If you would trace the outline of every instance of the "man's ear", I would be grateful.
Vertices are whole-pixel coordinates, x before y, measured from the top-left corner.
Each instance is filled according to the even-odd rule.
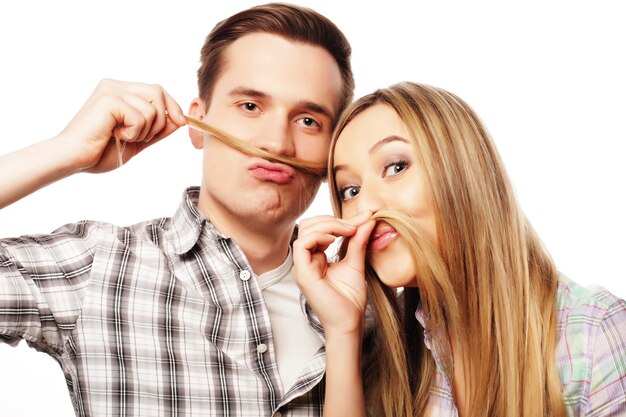
[[[191,103],[189,109],[189,115],[197,119],[202,120],[206,114],[205,103],[204,99],[197,97]],[[202,149],[204,140],[204,134],[196,129],[188,128],[190,138],[193,146],[197,149]]]

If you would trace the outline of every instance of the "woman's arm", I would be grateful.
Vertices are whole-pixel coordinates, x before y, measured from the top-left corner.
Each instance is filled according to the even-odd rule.
[[[308,302],[320,320],[325,330],[327,363],[326,372],[326,391],[323,417],[345,416],[358,417],[366,414],[361,372],[361,349],[367,293],[364,275],[365,251],[368,240],[375,223],[370,219],[371,213],[364,213],[349,220],[343,220],[328,216],[321,216],[303,221],[300,226],[298,239],[294,243],[294,277]],[[339,236],[350,239],[346,255],[339,263],[328,263],[325,251]]]
[[[323,417],[342,416],[365,417],[366,413],[361,371],[361,351],[362,339],[361,334],[347,335],[334,335],[326,334],[326,352],[327,358],[325,399]]]

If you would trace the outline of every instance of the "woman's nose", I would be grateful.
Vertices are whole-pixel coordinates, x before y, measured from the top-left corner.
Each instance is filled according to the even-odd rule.
[[[358,198],[358,212],[370,211],[371,213],[375,213],[385,207],[385,198],[383,194],[378,190],[373,187],[362,184],[360,192]]]

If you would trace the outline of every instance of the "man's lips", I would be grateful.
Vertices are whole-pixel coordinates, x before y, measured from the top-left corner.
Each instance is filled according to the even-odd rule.
[[[274,163],[267,161],[256,161],[250,165],[249,170],[254,178],[263,181],[267,181],[282,184],[288,183],[292,181],[295,173],[295,170],[291,167],[287,165],[279,163]]]
[[[379,222],[370,237],[369,244],[368,246],[371,252],[380,252],[386,249],[398,236],[398,234],[396,230],[386,222]]]

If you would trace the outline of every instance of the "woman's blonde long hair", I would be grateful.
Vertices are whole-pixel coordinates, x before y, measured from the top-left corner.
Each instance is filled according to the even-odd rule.
[[[519,207],[502,162],[487,131],[473,110],[455,95],[434,87],[405,82],[377,91],[358,100],[347,109],[339,120],[331,146],[328,176],[335,213],[341,216],[341,201],[338,195],[333,170],[333,157],[336,140],[344,127],[359,113],[376,104],[386,104],[394,109],[408,129],[415,147],[416,160],[423,172],[435,216],[439,247],[434,247],[409,218],[396,213],[376,213],[396,228],[411,249],[417,273],[417,287],[404,289],[401,306],[397,301],[396,292],[382,285],[371,268],[367,268],[370,297],[378,321],[371,354],[377,359],[366,362],[365,381],[368,409],[376,416],[421,416],[425,411],[436,370],[432,354],[424,347],[424,333],[413,315],[420,304],[433,347],[449,352],[449,338],[454,337],[460,350],[461,363],[443,362],[444,371],[452,378],[454,367],[462,366],[466,416],[529,417],[565,417],[561,385],[555,362],[557,336],[555,302],[558,278],[554,264]]]

